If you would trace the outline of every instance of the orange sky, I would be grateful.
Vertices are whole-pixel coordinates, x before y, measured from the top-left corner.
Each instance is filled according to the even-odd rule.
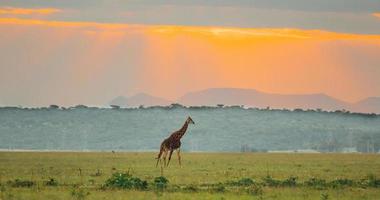
[[[9,15],[30,15],[34,14],[45,15],[49,15],[55,13],[60,12],[60,10],[55,8],[24,8],[6,7],[0,7],[0,15],[6,14]]]
[[[41,96],[48,95],[51,99],[46,100],[42,97],[15,95],[28,100],[33,104],[55,102],[66,104],[88,103],[95,98],[94,104],[104,102],[118,95],[128,95],[139,92],[145,92],[173,100],[187,92],[214,87],[252,88],[267,92],[292,94],[309,93],[324,93],[348,101],[356,101],[369,96],[380,96],[380,84],[379,80],[380,70],[380,35],[345,34],[318,30],[309,30],[286,28],[271,29],[258,28],[209,27],[156,25],[144,25],[113,23],[79,22],[11,18],[0,18],[0,34],[1,56],[0,83],[4,86],[0,90],[5,96],[13,93],[3,85],[19,91],[36,90]],[[10,58],[12,52],[17,52],[17,59]]]

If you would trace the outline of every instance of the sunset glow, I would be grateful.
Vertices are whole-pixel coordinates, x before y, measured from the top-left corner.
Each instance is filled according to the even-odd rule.
[[[40,8],[34,9],[26,8],[22,8],[4,7],[0,7],[0,15],[3,14],[20,15],[27,15],[36,14],[43,15],[47,15],[59,12],[61,11],[59,9],[51,8]]]
[[[316,40],[314,39],[329,40],[353,40],[357,39],[362,40],[380,40],[380,35],[372,35],[352,34],[331,32],[319,30],[306,30],[286,28],[275,29],[257,28],[247,28],[225,27],[206,27],[184,26],[152,25],[131,24],[109,23],[83,22],[54,21],[31,19],[7,18],[0,18],[0,24],[18,25],[37,26],[72,28],[79,28],[82,30],[91,30],[87,32],[97,33],[95,31],[110,31],[129,32],[144,32],[158,35],[177,36],[181,34],[186,34],[202,36],[211,36],[219,38],[224,38],[229,40],[257,38],[264,39],[262,38],[271,39],[279,38],[296,39],[309,39]]]
[[[335,32],[330,30],[281,27],[275,28],[216,26],[162,25],[155,24],[108,22],[72,20],[58,20],[50,18],[24,18],[0,15],[0,27],[1,61],[0,75],[1,85],[8,85],[28,91],[32,88],[44,94],[49,94],[64,104],[91,102],[95,96],[100,97],[94,102],[103,102],[121,94],[128,95],[143,92],[173,100],[188,92],[217,87],[250,88],[271,93],[296,94],[323,93],[346,101],[353,102],[369,96],[380,94],[380,82],[378,81],[380,57],[380,34],[366,34]],[[60,8],[27,9],[1,7],[0,14],[48,14],[60,12]],[[38,94],[27,98],[23,97],[33,104],[49,103],[50,100],[38,99]],[[4,100],[13,93],[3,86]],[[13,76],[21,76],[21,83]],[[43,76],[45,72],[49,72],[49,76]]]

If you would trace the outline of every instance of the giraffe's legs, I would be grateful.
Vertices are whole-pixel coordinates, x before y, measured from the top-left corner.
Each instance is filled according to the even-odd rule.
[[[159,161],[161,164],[161,158],[159,158],[161,157],[157,158],[156,169],[158,166]]]
[[[178,148],[177,151],[177,155],[179,163],[180,167],[181,165],[181,161],[180,148]]]
[[[157,168],[159,161],[161,165],[161,156],[163,151],[161,149],[160,152],[158,155],[156,159],[157,159],[157,160],[156,166]]]
[[[166,150],[164,150],[163,157],[164,162],[164,166],[166,166],[166,159],[168,151]]]
[[[163,167],[161,159],[162,161],[161,157],[159,161],[160,161],[160,168],[161,176],[163,176]]]
[[[157,160],[156,166],[157,168],[159,161],[161,165],[162,154],[165,152],[165,149],[163,145],[163,142],[160,147],[160,148],[159,155],[158,153],[156,160],[157,158]]]
[[[171,149],[169,155],[169,157],[167,165],[168,166],[171,159],[172,153],[173,153],[173,149]]]

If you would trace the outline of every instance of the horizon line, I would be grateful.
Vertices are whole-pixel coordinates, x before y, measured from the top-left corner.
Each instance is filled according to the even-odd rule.
[[[371,96],[363,97],[358,100],[354,101],[348,101],[344,99],[339,98],[321,91],[321,92],[300,93],[287,93],[269,92],[252,88],[240,87],[242,88],[236,87],[209,87],[211,88],[206,88],[202,89],[189,91],[175,98],[175,100],[158,95],[153,95],[150,93],[144,91],[136,92],[132,95],[127,95],[123,94],[117,95],[110,101],[119,97],[129,98],[132,97],[142,94],[158,98],[175,103],[178,100],[182,97],[188,94],[194,93],[201,92],[214,89],[226,89],[247,90],[253,90],[257,92],[274,95],[291,95],[295,96],[308,95],[324,95],[334,99],[337,100],[341,101],[345,103],[353,104],[371,98],[380,98],[380,94],[379,96]]]

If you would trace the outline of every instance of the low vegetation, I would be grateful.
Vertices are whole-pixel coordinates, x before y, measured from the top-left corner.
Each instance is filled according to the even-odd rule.
[[[141,178],[134,177],[128,172],[126,173],[114,173],[110,178],[106,180],[105,185],[102,187],[109,188],[114,188],[127,189],[131,189],[144,190],[148,188],[148,182],[144,180],[139,179]]]
[[[27,180],[14,179],[16,180],[11,180],[7,181],[7,185],[11,186],[12,187],[26,187],[28,188],[33,186],[37,184],[33,181]]]
[[[9,153],[2,152],[0,156],[0,199],[74,199],[78,200],[91,199],[179,199],[323,199],[374,199],[380,195],[380,174],[378,170],[380,166],[380,159],[377,155],[339,154],[308,155],[300,154],[185,154],[182,169],[174,162],[169,168],[165,168],[163,176],[160,175],[160,169],[154,167],[154,154],[146,153]]]

